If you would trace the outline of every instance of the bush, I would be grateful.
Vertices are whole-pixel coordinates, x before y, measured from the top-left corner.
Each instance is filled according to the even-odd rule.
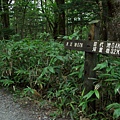
[[[97,106],[100,105],[95,112],[89,116],[92,119],[96,119],[96,115],[97,116],[102,119],[111,119],[111,115],[105,109],[108,105],[107,110],[114,108],[113,114],[113,118],[117,119],[120,115],[118,114],[120,109],[113,106],[118,102],[120,91],[120,81],[119,83],[120,75],[120,63],[119,59],[110,57],[100,57],[99,63],[94,69],[97,73],[97,78],[94,82],[95,86],[95,90],[90,92],[86,95],[84,95],[83,84],[83,80],[84,58],[84,54],[83,52],[68,50],[66,51],[62,43],[59,43],[52,40],[47,41],[39,40],[32,40],[27,38],[20,41],[13,40],[9,41],[0,41],[0,60],[1,58],[0,65],[1,69],[0,70],[0,84],[6,87],[13,86],[14,91],[16,87],[22,87],[22,96],[27,96],[26,94],[30,95],[30,97],[35,96],[42,97],[42,98],[54,101],[54,105],[59,109],[55,113],[51,114],[54,118],[58,115],[63,115],[64,112],[67,115],[71,116],[71,118],[76,120],[79,119],[80,115],[88,115],[86,111],[89,101],[93,101],[92,96],[94,93],[98,99],[96,99]],[[104,116],[103,112],[104,112],[108,115]],[[35,93],[37,95],[31,95]]]
[[[0,49],[2,54],[0,56],[1,61],[0,65],[1,67],[0,71],[1,81],[2,85],[7,86],[12,86],[16,87],[18,86],[23,88],[23,92],[27,89],[28,91],[28,88],[35,89],[45,98],[47,99],[56,100],[55,105],[60,109],[58,110],[62,110],[65,108],[72,109],[75,113],[75,106],[77,105],[79,90],[80,92],[80,79],[82,78],[83,70],[83,60],[84,62],[83,52],[67,51],[64,48],[63,44],[55,42],[52,40],[46,42],[41,40],[35,40],[23,39],[25,40],[18,41],[14,40],[8,41],[1,41],[0,46],[1,44],[1,49]]]

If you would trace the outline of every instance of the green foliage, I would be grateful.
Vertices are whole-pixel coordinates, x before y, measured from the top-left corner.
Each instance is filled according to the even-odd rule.
[[[1,79],[0,82],[3,86],[8,87],[9,87],[9,86],[14,84],[14,81],[9,79]]]
[[[66,8],[69,9],[69,14],[67,15],[69,19],[69,24],[79,24],[80,20],[82,22],[82,26],[84,23],[84,25],[91,21],[97,19],[95,18],[99,18],[98,14],[95,13],[96,10],[97,12],[99,8],[98,7],[98,6],[94,0],[88,2],[83,0],[73,0],[70,2],[66,3]],[[73,7],[70,6],[75,6]]]
[[[59,44],[61,46],[57,46],[58,45],[56,42],[56,44],[52,42],[42,43],[41,41],[37,40],[32,41],[25,39],[26,40],[16,42],[12,41],[7,42],[5,46],[7,48],[3,48],[3,53],[1,56],[2,61],[2,65],[5,66],[1,70],[2,77],[6,76],[9,77],[10,77],[15,80],[15,83],[23,82],[27,83],[26,82],[30,84],[30,81],[32,82],[31,84],[35,84],[35,82],[39,81],[39,79],[43,76],[45,76],[50,70],[50,74],[45,78],[49,77],[49,75],[55,73],[54,69],[55,65],[53,68],[52,64],[55,64],[52,62],[57,62],[57,60],[60,61],[60,57],[57,55],[56,57],[56,54],[59,54],[59,51],[57,51],[58,48],[63,46]],[[34,77],[34,80],[32,80],[32,77]],[[50,55],[48,54],[53,53]],[[56,50],[54,50],[55,48]],[[56,49],[55,47],[56,46]],[[43,53],[45,54],[42,54]],[[62,56],[61,57],[62,59]]]
[[[58,108],[59,114],[59,115],[63,115],[62,114],[65,109],[68,109],[67,114],[77,119],[78,115],[77,114],[79,110],[80,109],[76,109],[77,104],[78,106],[79,99],[79,95],[78,95],[82,86],[82,82],[83,68],[84,68],[83,63],[84,61],[83,52],[67,51],[64,50],[63,44],[55,42],[52,40],[47,41],[37,40],[32,40],[28,38],[27,38],[20,41],[13,40],[9,41],[1,41],[1,48],[0,50],[2,54],[0,56],[1,61],[0,66],[1,66],[0,73],[1,78],[0,82],[5,86],[13,86],[15,92],[17,87],[21,87],[21,88],[23,92],[22,96],[32,95],[35,88],[41,95],[41,96],[47,99],[51,100],[55,100],[54,105]],[[43,37],[40,38],[43,39]]]
[[[111,104],[106,107],[108,111],[109,110],[113,110],[114,111],[113,114],[113,118],[115,119],[120,117],[120,104],[118,103],[113,103]]]
[[[72,119],[79,120],[81,109],[85,116],[87,114],[86,110],[89,102],[93,101],[92,96],[95,95],[96,102],[101,103],[98,110],[91,114],[91,118],[97,119],[100,114],[100,119],[104,119],[102,112],[107,112],[103,109],[107,107],[105,106],[116,102],[117,97],[115,96],[120,94],[120,60],[117,58],[105,57],[101,57],[99,63],[94,69],[97,74],[97,79],[93,81],[95,86],[94,90],[89,92],[88,94],[84,95],[83,85],[84,61],[84,53],[70,50],[66,51],[63,46],[63,44],[56,42],[50,37],[57,34],[58,28],[60,31],[59,18],[63,18],[62,14],[65,10],[65,26],[67,35],[62,38],[65,39],[78,39],[87,39],[89,30],[88,27],[88,23],[97,23],[100,18],[100,8],[96,1],[97,0],[92,0],[88,1],[84,0],[71,0],[65,1],[65,4],[58,4],[53,0],[49,0],[45,1],[41,0],[40,3],[36,0],[32,1],[23,1],[19,0],[12,2],[7,6],[10,8],[8,18],[4,21],[3,12],[0,12],[1,16],[1,20],[0,27],[0,39],[5,39],[3,35],[11,35],[10,40],[8,41],[0,41],[0,82],[2,86],[9,87],[13,86],[13,88],[16,92],[20,93],[21,92],[16,90],[17,86],[21,87],[24,97],[28,94],[33,94],[35,88],[41,94],[43,98],[55,101],[55,105],[58,109],[53,115],[56,119],[56,115],[62,115],[65,111]],[[114,110],[113,117],[118,119],[119,115],[119,108],[113,106]],[[3,22],[4,22],[10,22],[10,28],[4,28]],[[2,8],[3,10],[3,3],[1,3]],[[103,0],[103,5],[106,4]],[[107,6],[104,9],[106,10]],[[67,109],[67,112],[64,110]]]
[[[116,99],[116,95],[120,94],[120,81],[119,83],[120,75],[120,62],[118,58],[114,59],[111,57],[101,57],[100,60],[101,60],[98,64],[94,69],[97,73],[97,79],[93,81],[95,85],[95,89],[84,95],[83,84],[84,56],[83,52],[69,50],[65,51],[63,44],[55,42],[52,40],[42,42],[43,38],[41,34],[41,39],[37,40],[32,40],[28,38],[24,39],[20,41],[13,40],[9,41],[1,41],[0,44],[1,47],[0,52],[0,60],[1,58],[0,65],[1,69],[0,70],[0,77],[1,77],[0,81],[1,85],[7,87],[12,86],[17,93],[17,86],[21,86],[22,96],[34,95],[34,90],[37,90],[44,99],[48,99],[54,101],[54,105],[58,110],[51,115],[55,118],[59,115],[65,114],[71,116],[71,118],[76,120],[80,117],[81,113],[87,117],[88,103],[96,100],[98,104],[103,98],[103,102],[97,111],[89,116],[92,119],[96,119],[96,115],[103,119],[105,117],[101,112],[108,112],[103,109],[108,105],[114,103]],[[113,114],[113,118],[119,118],[119,112],[118,114],[119,108],[113,107],[114,109]],[[43,32],[43,36],[50,36]],[[92,96],[96,96],[93,100]],[[110,107],[106,107],[109,109],[110,109]]]
[[[120,115],[120,111],[119,104],[115,102],[118,101],[119,101],[120,87],[120,62],[119,58],[115,57],[117,58],[111,57],[104,57],[104,59],[102,55],[101,63],[97,64],[97,65],[94,69],[98,74],[98,80],[100,80],[96,83],[100,84],[99,88],[98,88],[100,92],[100,96],[101,96],[103,100],[104,98],[104,103],[106,100],[107,109],[107,110],[111,110],[112,113],[113,111],[113,119],[119,119]],[[106,106],[103,105],[103,108],[105,108]],[[106,96],[107,96],[107,98],[103,97]],[[109,100],[106,99],[109,98]]]
[[[100,78],[98,78],[103,84],[104,86],[104,84],[111,85],[111,89],[113,87],[115,91],[115,95],[117,92],[118,90],[119,92],[120,84],[119,80],[120,78],[120,70],[119,72],[120,68],[120,63],[119,59],[115,58],[117,59],[113,59],[113,56],[112,58],[108,57],[107,56],[106,60],[101,63],[100,63],[93,69],[96,70],[98,73],[98,77]]]
[[[0,29],[1,39],[4,39],[4,34],[15,35],[14,37],[16,40],[18,33],[20,38],[24,38],[29,36],[33,39],[39,38],[38,37],[41,32],[49,32],[49,34],[53,35],[55,31],[55,30],[58,31],[59,29],[54,29],[58,26],[59,22],[59,19],[63,16],[59,17],[59,14],[63,13],[64,10],[65,12],[65,20],[66,18],[65,24],[67,35],[72,34],[78,30],[79,32],[78,36],[80,36],[87,37],[82,34],[84,34],[84,30],[82,28],[86,25],[88,25],[88,21],[89,22],[93,20],[99,19],[99,7],[95,0],[90,0],[92,1],[87,2],[83,0],[72,0],[63,2],[63,4],[59,4],[62,2],[55,3],[57,2],[52,0],[46,0],[48,1],[41,0],[39,4],[39,2],[38,0],[34,1],[23,1],[19,0],[17,1],[11,2],[5,6],[8,6],[10,9],[9,13],[6,14],[10,15],[6,19],[5,21],[10,23],[10,25],[8,28],[4,28],[3,21],[0,25]],[[2,8],[0,9],[4,9],[2,3],[1,4]],[[2,10],[1,12],[0,11],[1,15],[3,14]],[[1,20],[1,22],[3,18],[2,16]],[[57,26],[56,24],[57,22]]]
[[[105,61],[105,62],[98,64],[97,65],[94,69],[95,70],[99,70],[97,69],[101,70],[108,67],[108,61]]]
[[[82,107],[82,111],[84,114],[88,113],[84,111],[87,111],[88,107],[88,103],[95,100],[97,98],[98,99],[100,98],[100,94],[99,94],[98,90],[92,90],[85,95],[84,94],[84,89],[81,96],[80,95],[79,107]],[[94,93],[96,97],[96,98],[94,98],[93,97]]]
[[[34,94],[34,89],[31,88],[27,86],[28,87],[23,89],[23,94],[21,95],[26,96],[28,95],[31,96]]]
[[[116,95],[119,94],[120,84],[119,80],[120,76],[120,63],[119,59],[115,59],[108,57],[102,57],[100,63],[93,69],[97,72],[98,78],[94,81],[95,85],[95,89],[89,92],[88,94],[84,95],[83,84],[84,56],[84,52],[74,51],[65,51],[63,44],[55,42],[52,39],[48,41],[36,40],[32,40],[27,38],[20,41],[13,40],[9,41],[1,41],[0,44],[1,47],[0,52],[0,60],[1,58],[0,65],[1,69],[0,70],[0,75],[1,79],[0,81],[1,85],[8,87],[12,85],[15,92],[17,87],[18,86],[22,87],[22,96],[34,95],[34,90],[37,90],[44,99],[48,99],[54,102],[54,106],[56,106],[58,110],[52,114],[54,118],[65,113],[65,115],[69,115],[73,119],[78,119],[81,114],[87,115],[88,103],[95,100],[99,103],[102,98],[104,100],[102,105],[99,106],[101,110],[106,107],[105,101],[108,105],[113,103]],[[98,108],[98,112],[93,113],[88,117],[96,119],[96,115],[103,119],[102,110],[101,112]],[[118,111],[120,110],[117,108],[115,108],[113,117],[116,118],[119,116]],[[49,36],[48,34],[44,33],[43,36]],[[102,96],[106,96],[111,99],[108,99]],[[96,96],[93,100],[92,96]],[[43,37],[40,38],[43,39]]]
[[[63,39],[76,40],[84,39],[88,39],[88,35],[89,31],[88,27],[85,25],[84,25],[80,27],[75,27],[75,32],[70,35],[66,36],[63,37]]]

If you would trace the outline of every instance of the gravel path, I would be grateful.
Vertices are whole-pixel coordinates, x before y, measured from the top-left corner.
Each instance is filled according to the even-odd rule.
[[[47,104],[42,108],[38,107],[38,103],[35,103],[38,102],[38,101],[35,102],[35,101],[30,100],[30,98],[26,98],[21,100],[21,99],[14,100],[14,98],[12,94],[10,94],[10,92],[2,88],[0,88],[0,120],[70,120],[69,118],[67,119],[63,118],[55,119],[50,118],[49,115],[52,112],[50,111],[55,111],[49,104],[48,106],[48,102],[44,102]]]
[[[0,88],[0,120],[49,120],[51,119],[44,114],[46,113],[37,109],[37,108],[32,105],[27,104],[27,105],[23,107],[24,106],[18,103],[20,102],[14,102],[13,97],[12,95],[5,90]]]

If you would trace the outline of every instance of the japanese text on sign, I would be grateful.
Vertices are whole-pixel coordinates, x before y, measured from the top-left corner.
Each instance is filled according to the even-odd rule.
[[[94,42],[93,45],[93,49],[92,50],[93,52],[97,52],[97,48],[98,48],[98,52],[101,53],[111,54],[116,55],[120,55],[120,43],[107,42],[106,44],[106,42],[102,42],[98,43],[99,42]]]
[[[64,43],[66,49],[77,50],[89,52],[98,53],[105,54],[109,54],[113,55],[120,56],[120,44],[119,42],[105,41],[94,41],[80,40],[69,40],[65,41],[65,45]]]

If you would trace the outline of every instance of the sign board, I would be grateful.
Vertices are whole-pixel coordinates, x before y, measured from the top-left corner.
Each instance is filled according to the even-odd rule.
[[[64,44],[65,48],[68,49],[73,50],[77,50],[89,52],[96,53],[107,54],[111,55],[120,56],[120,42],[108,41],[96,41],[80,40],[66,40]]]

